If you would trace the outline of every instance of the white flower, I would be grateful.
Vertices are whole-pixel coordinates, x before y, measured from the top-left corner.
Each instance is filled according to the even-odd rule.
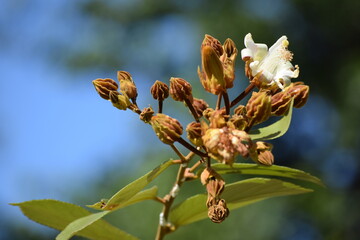
[[[289,43],[286,36],[283,36],[277,40],[277,42],[268,50],[267,44],[259,44],[254,42],[250,33],[248,33],[244,39],[244,43],[247,48],[242,49],[241,54],[243,60],[245,61],[250,60],[251,62],[249,66],[251,70],[251,75],[255,77],[255,76],[261,81],[269,85],[276,84],[279,88],[283,89],[291,83],[291,78],[297,78],[299,74],[299,69],[297,65],[294,67],[291,63],[292,58],[293,54],[287,49]]]

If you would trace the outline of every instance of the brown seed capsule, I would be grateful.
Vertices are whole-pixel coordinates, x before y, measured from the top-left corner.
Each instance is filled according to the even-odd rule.
[[[290,106],[291,100],[292,99],[290,94],[285,90],[286,91],[282,91],[275,94],[271,97],[271,104],[272,108],[271,113],[272,115],[281,116],[285,114],[288,110]]]
[[[216,204],[212,205],[208,208],[208,216],[212,222],[216,223],[220,223],[224,221],[229,214],[229,210],[224,199],[220,199]]]
[[[199,117],[203,116],[204,109],[205,110],[210,106],[202,99],[194,98],[193,101],[193,106],[196,112]]]
[[[146,107],[148,108],[144,108],[140,114],[140,120],[141,120],[146,123],[149,123],[154,113],[153,109],[150,107]]]
[[[222,63],[219,58],[216,51],[210,46],[207,45],[202,47],[201,51],[202,61],[202,71],[198,67],[198,74],[201,82],[206,91],[216,95],[226,91],[226,84],[224,78],[224,71]]]
[[[160,81],[156,80],[154,84],[152,86],[150,90],[151,94],[152,94],[153,98],[159,101],[164,101],[169,95],[169,87],[164,83]]]
[[[215,51],[218,57],[221,57],[219,56],[223,55],[223,48],[219,40],[218,40],[210,35],[206,34],[204,39],[202,43],[202,47],[207,46],[208,46],[212,47]]]
[[[246,106],[246,112],[247,110],[246,116],[251,120],[253,125],[260,123],[267,120],[270,117],[271,113],[271,96],[270,96],[268,91],[261,91],[259,92],[253,92],[251,97],[248,102]]]
[[[150,123],[157,136],[158,136],[160,140],[166,144],[171,144],[178,140],[181,136],[183,131],[183,129],[179,121],[164,114],[158,113],[158,114],[152,117],[150,121]]]
[[[185,99],[189,100],[191,103],[193,100],[192,91],[192,87],[190,83],[185,80],[181,78],[176,78],[172,77],[170,80],[170,94],[172,98],[176,101],[185,101]]]
[[[117,77],[119,82],[123,80],[128,81],[134,82],[133,81],[132,77],[130,73],[126,71],[117,71]]]
[[[294,104],[293,106],[297,108],[302,108],[300,107],[304,106],[307,101],[309,94],[309,86],[307,85],[305,85],[301,82],[297,82],[292,84],[291,84],[288,89],[289,94],[294,98]]]
[[[192,122],[188,124],[186,128],[187,136],[187,137],[193,144],[197,146],[201,146],[202,144],[202,132],[201,123],[197,122]]]
[[[107,100],[111,99],[110,98],[109,95],[110,91],[117,91],[118,87],[118,84],[113,80],[108,78],[104,79],[98,78],[100,79],[93,80],[93,84],[96,90],[101,97]]]

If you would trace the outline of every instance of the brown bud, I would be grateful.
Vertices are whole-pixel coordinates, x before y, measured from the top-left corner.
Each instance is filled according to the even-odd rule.
[[[164,114],[159,113],[151,118],[150,123],[157,136],[158,136],[160,140],[166,144],[171,144],[178,140],[181,136],[183,129],[179,121]]]
[[[253,161],[254,161],[263,165],[270,166],[274,163],[274,157],[271,151],[273,147],[273,145],[272,144],[260,141],[254,145],[254,150],[256,151],[251,151],[250,155]]]
[[[110,91],[117,91],[118,87],[118,84],[113,80],[108,78],[104,79],[98,78],[100,79],[93,80],[93,84],[96,90],[101,97],[107,100],[111,99],[110,98],[109,95]]]
[[[271,102],[272,108],[271,113],[272,115],[281,116],[285,114],[288,110],[290,106],[291,100],[291,95],[287,92],[289,91],[282,91],[275,94],[271,97]]]
[[[289,94],[294,98],[294,107],[299,108],[303,106],[307,101],[309,94],[309,86],[307,85],[305,85],[301,82],[298,82],[291,84],[288,89]]]
[[[120,80],[120,86],[121,92],[125,94],[131,99],[136,99],[137,95],[138,95],[136,86],[135,86],[134,82],[122,80],[121,82]]]
[[[172,98],[176,101],[185,101],[185,99],[189,100],[191,102],[193,101],[192,92],[192,87],[190,83],[185,80],[181,78],[176,78],[172,77],[170,80],[170,94]]]
[[[224,78],[224,72],[222,63],[219,58],[216,51],[210,46],[203,46],[201,51],[202,61],[202,72],[198,67],[198,72],[200,80],[205,90],[213,94],[217,95],[221,93],[226,91],[226,84]]]
[[[248,102],[246,106],[246,112],[247,110],[246,116],[250,119],[252,124],[254,125],[262,122],[267,120],[270,117],[271,113],[271,97],[267,91],[261,91],[259,92],[253,92],[251,97]]]
[[[120,83],[122,80],[129,81],[133,82],[133,81],[132,77],[130,73],[125,71],[117,71],[117,78]]]
[[[154,113],[153,109],[150,107],[146,107],[148,108],[144,108],[140,114],[140,120],[141,120],[146,123],[149,123]]]
[[[209,46],[213,48],[215,51],[218,57],[221,57],[219,56],[223,55],[223,48],[219,40],[218,40],[210,35],[206,34],[204,39],[202,43],[202,49],[205,46]]]
[[[203,139],[203,143],[211,157],[223,163],[227,164],[232,165],[234,161],[236,156],[240,154],[241,156],[246,157],[249,155],[249,150],[252,146],[252,141],[248,134],[244,131],[234,129],[227,127],[221,128],[208,128],[202,138]]]
[[[111,91],[109,95],[110,99],[111,103],[112,101],[113,106],[121,110],[126,110],[131,104],[128,97],[125,95],[121,95],[119,92],[115,91]]]
[[[201,146],[202,144],[202,132],[201,123],[197,122],[192,122],[188,124],[186,128],[187,136],[187,137],[193,144],[197,146]]]
[[[194,98],[193,101],[193,106],[196,112],[199,117],[203,116],[203,114],[204,110],[208,108],[210,106],[202,99]]]
[[[208,208],[208,216],[212,222],[216,223],[220,223],[224,221],[229,214],[229,210],[224,199],[220,199],[216,204],[212,205]]]
[[[206,186],[208,194],[214,198],[216,198],[220,196],[223,191],[225,186],[225,182],[223,179],[214,169],[210,168],[205,168],[201,174],[200,179],[202,184]]]
[[[160,81],[156,80],[154,84],[152,86],[150,90],[151,94],[152,94],[153,98],[159,101],[164,101],[169,95],[169,87],[164,83]]]
[[[220,59],[223,64],[224,72],[224,79],[226,84],[226,88],[232,88],[233,86],[233,82],[235,78],[235,61],[238,51],[236,47],[234,42],[229,38],[225,41],[223,48],[224,48],[224,53],[221,57]]]

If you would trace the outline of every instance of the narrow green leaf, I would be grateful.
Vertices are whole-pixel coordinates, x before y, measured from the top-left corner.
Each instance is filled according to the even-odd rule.
[[[25,216],[36,222],[61,231],[74,221],[78,221],[78,219],[87,218],[87,222],[83,220],[83,227],[77,224],[77,235],[96,240],[114,240],[118,239],[133,240],[137,239],[137,238],[115,227],[104,220],[98,220],[109,212],[109,211],[102,212],[93,214],[81,207],[73,204],[50,199],[46,199],[44,200],[36,200],[12,204],[19,207]],[[60,239],[67,239],[60,236]]]
[[[226,202],[229,209],[231,210],[272,197],[290,195],[310,192],[313,190],[304,188],[294,184],[275,179],[259,178],[253,178],[226,185],[225,189],[221,196]],[[175,226],[179,226],[188,224],[207,218],[207,209],[206,205],[207,195],[203,194],[199,194],[187,199],[171,210],[170,215],[170,220]]]
[[[317,184],[321,186],[325,186],[320,179],[312,175],[301,170],[296,169],[287,167],[274,165],[270,166],[266,166],[257,164],[236,163],[231,166],[223,164],[218,163],[216,164],[212,164],[212,168],[216,170],[220,174],[239,173],[239,174],[262,175],[272,176],[283,177],[307,181]]]
[[[125,207],[136,203],[142,201],[153,199],[157,196],[158,191],[158,187],[156,186],[152,186],[154,187],[139,192],[129,200],[122,204],[117,206],[115,209],[117,209]],[[103,206],[105,206],[107,202],[107,200],[103,200],[101,201],[96,203],[92,205],[87,205],[87,207],[99,210],[103,210]]]
[[[109,199],[109,200],[103,208],[103,210],[114,210],[119,208],[123,206],[130,199],[134,196],[166,169],[173,164],[173,160],[170,160],[165,162],[156,168],[149,172],[143,176],[132,182],[120,190]]]
[[[262,128],[256,129],[252,129],[249,133],[250,136],[253,141],[258,141],[269,140],[274,139],[280,137],[286,133],[290,125],[292,114],[293,104],[293,100],[292,100],[288,111],[281,119],[274,123],[268,126]]]

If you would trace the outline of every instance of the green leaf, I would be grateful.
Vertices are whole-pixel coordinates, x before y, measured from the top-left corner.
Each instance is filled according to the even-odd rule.
[[[226,199],[227,207],[231,210],[272,197],[289,195],[307,193],[312,191],[311,189],[307,189],[294,184],[275,179],[259,178],[253,178],[226,185],[225,189],[220,198]],[[207,209],[206,205],[207,195],[203,194],[199,194],[187,199],[171,210],[169,219],[176,227],[179,226],[188,224],[207,218]]]
[[[141,201],[153,199],[157,196],[158,191],[158,187],[156,186],[152,186],[154,187],[139,192],[129,200],[124,203],[123,204],[116,207],[116,209],[122,208],[136,203]],[[103,200],[101,201],[96,203],[92,205],[87,205],[87,207],[88,207],[99,210],[103,210],[103,208],[106,204],[109,201],[107,200]]]
[[[57,239],[69,239],[65,237],[70,237],[75,234],[81,236],[91,239],[98,240],[113,240],[118,239],[133,240],[137,238],[115,227],[104,220],[98,220],[109,212],[109,211],[102,212],[93,214],[81,207],[73,204],[49,199],[43,200],[36,200],[12,204],[15,206],[19,206],[24,215],[36,222],[53,228],[58,230],[69,229],[71,224],[73,233],[69,234],[71,230],[69,230]],[[71,222],[77,222],[75,227]]]
[[[270,166],[266,166],[257,164],[236,163],[231,166],[223,164],[218,163],[216,164],[212,164],[212,168],[220,174],[239,173],[239,174],[262,175],[272,176],[283,177],[301,180],[308,181],[319,185],[324,187],[324,185],[320,179],[310,174],[300,170],[292,168],[274,165]]]
[[[170,160],[165,162],[156,168],[149,172],[143,176],[132,182],[120,190],[110,198],[110,199],[102,209],[105,210],[114,210],[124,206],[128,200],[129,200],[139,192],[147,185],[152,181],[161,173],[166,169],[173,164],[173,160]]]
[[[293,104],[293,100],[292,100],[288,111],[281,119],[274,123],[268,126],[262,128],[256,129],[252,129],[249,133],[250,136],[253,141],[258,141],[269,140],[274,139],[280,137],[286,133],[290,125],[292,114]]]

